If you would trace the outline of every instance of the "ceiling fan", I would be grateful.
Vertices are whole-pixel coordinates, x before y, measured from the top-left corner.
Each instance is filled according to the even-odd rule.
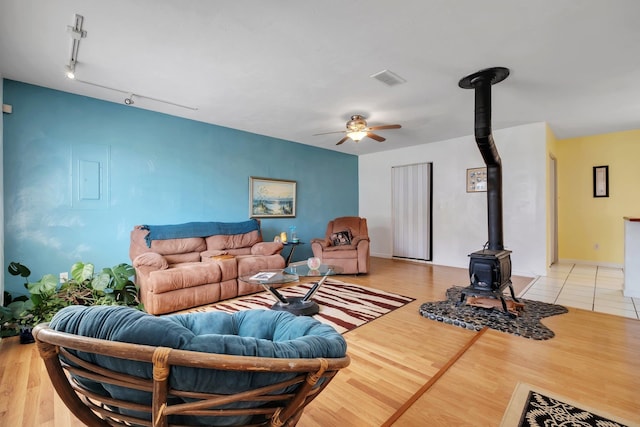
[[[346,136],[339,141],[336,145],[340,145],[350,138],[357,143],[365,137],[371,138],[381,143],[387,139],[371,132],[372,131],[376,130],[397,129],[402,127],[398,124],[375,126],[368,127],[365,118],[360,115],[352,115],[350,120],[346,123],[346,131],[327,132],[312,135],[315,136],[336,133],[346,133]]]

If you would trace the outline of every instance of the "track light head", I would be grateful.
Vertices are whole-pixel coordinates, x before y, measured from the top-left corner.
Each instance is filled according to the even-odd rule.
[[[72,61],[70,64],[65,66],[65,75],[70,79],[75,79],[75,65]]]

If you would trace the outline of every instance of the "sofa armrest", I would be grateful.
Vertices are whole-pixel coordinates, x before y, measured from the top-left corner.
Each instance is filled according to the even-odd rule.
[[[356,246],[358,246],[358,243],[362,241],[366,241],[368,242],[370,240],[369,237],[363,236],[355,236],[351,241],[351,245]]]
[[[251,247],[251,255],[262,255],[264,256],[280,254],[283,248],[283,244],[279,242],[259,242]]]
[[[328,247],[332,246],[332,242],[329,239],[315,238],[311,240],[311,244],[314,245],[318,245],[324,249]]]
[[[168,263],[166,259],[161,255],[157,253],[153,252],[146,252],[141,254],[134,258],[133,263],[133,267],[136,268],[144,266],[152,267],[157,270],[164,269],[168,269]]]

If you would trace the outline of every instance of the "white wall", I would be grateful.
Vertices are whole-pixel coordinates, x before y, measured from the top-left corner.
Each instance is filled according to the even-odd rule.
[[[3,174],[4,169],[3,162],[3,126],[4,114],[0,112],[0,187],[0,266],[3,270],[5,268],[4,257],[4,197]],[[0,272],[0,306],[4,305],[4,274]],[[2,105],[3,99],[3,79],[0,73],[0,105]]]
[[[468,254],[482,248],[488,237],[486,192],[466,193],[466,169],[485,166],[473,136],[443,141],[367,155],[359,156],[359,214],[367,218],[373,256],[392,257],[391,188],[391,167],[424,162],[433,162],[433,264],[468,268]],[[530,276],[546,274],[546,129],[544,123],[537,123],[492,132],[503,166],[503,198],[504,246],[511,251],[513,274]]]

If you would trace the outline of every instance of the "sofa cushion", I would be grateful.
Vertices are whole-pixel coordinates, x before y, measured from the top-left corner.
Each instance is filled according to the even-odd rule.
[[[170,254],[180,254],[194,252],[201,252],[206,250],[206,244],[204,238],[196,237],[191,238],[185,238],[166,240],[153,240],[151,244],[151,250],[163,255]]]
[[[337,258],[352,258],[357,257],[358,253],[356,248],[352,246],[343,245],[341,246],[330,246],[324,249],[324,259],[328,258],[332,259]]]
[[[195,262],[201,261],[201,257],[199,252],[188,252],[190,253],[172,254],[168,254],[164,255],[165,259],[166,259],[170,266],[173,265],[182,263]]]
[[[146,283],[149,291],[156,293],[162,293],[180,289],[209,284],[218,283],[222,281],[222,273],[219,264],[214,262],[200,262],[198,261],[172,265],[171,267],[165,270],[158,270],[150,272]]]
[[[207,250],[221,250],[241,248],[247,248],[252,246],[257,243],[262,241],[261,235],[259,230],[255,230],[248,233],[231,235],[213,235],[205,238]]]

